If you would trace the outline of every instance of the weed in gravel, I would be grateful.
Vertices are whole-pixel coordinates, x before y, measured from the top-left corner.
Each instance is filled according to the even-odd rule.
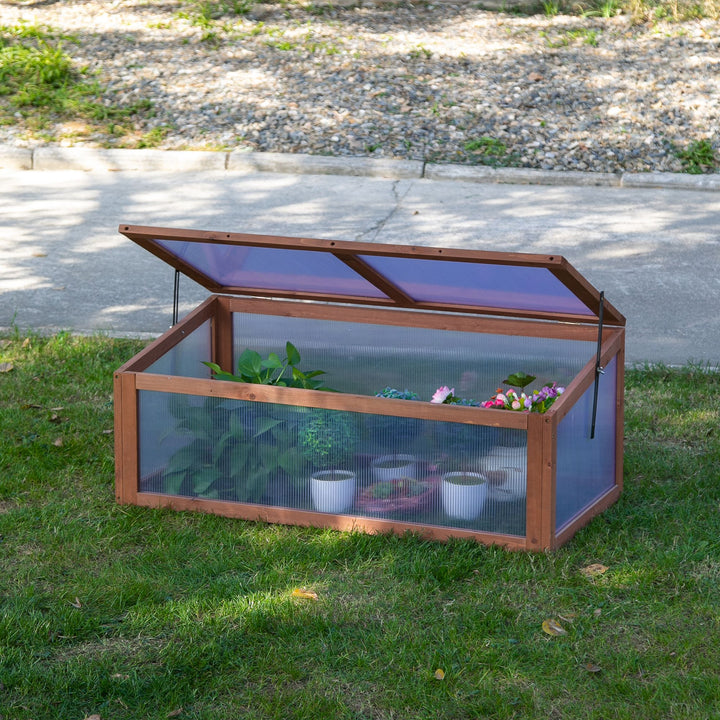
[[[478,139],[467,141],[464,146],[465,151],[470,154],[473,161],[479,164],[497,167],[505,167],[514,165],[516,161],[516,157],[510,153],[505,143],[495,138],[488,136],[483,136]]]
[[[720,162],[709,139],[698,139],[690,142],[685,149],[676,150],[676,156],[680,159],[683,164],[684,171],[690,174],[699,174],[713,172],[720,166]]]

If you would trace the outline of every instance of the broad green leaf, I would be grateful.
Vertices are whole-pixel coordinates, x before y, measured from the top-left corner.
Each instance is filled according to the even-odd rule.
[[[245,471],[250,451],[250,447],[245,444],[239,444],[232,448],[229,453],[229,468],[231,476],[234,477]]]
[[[275,445],[266,443],[257,443],[256,450],[262,466],[263,467],[269,470],[274,470],[278,465],[278,450]]]
[[[189,445],[182,448],[172,455],[168,463],[166,470],[168,473],[183,472],[201,459],[202,455],[200,446],[195,441]]]
[[[192,475],[193,487],[194,492],[200,495],[204,494],[209,489],[211,485],[219,479],[220,475],[219,471],[214,468],[204,468]]]
[[[284,422],[283,420],[267,417],[261,417],[257,419],[255,426],[255,432],[252,438],[256,438],[265,433],[269,430]]]
[[[303,375],[307,378],[311,378],[315,377],[319,375],[326,374],[326,372],[321,370],[315,370],[306,373]]]
[[[300,354],[294,345],[289,341],[286,344],[286,353],[289,365],[297,365],[301,360]]]
[[[503,381],[504,383],[515,387],[524,388],[536,379],[536,376],[529,375],[523,372],[519,372],[511,375]]]
[[[276,353],[270,353],[267,360],[263,361],[261,365],[265,368],[274,369],[278,369],[283,368],[283,364],[279,357]]]
[[[175,495],[179,494],[182,485],[187,474],[184,472],[166,472],[163,477],[164,491],[166,493]]]
[[[248,348],[243,351],[237,362],[238,374],[245,376],[257,378],[259,377],[262,370],[262,360],[260,354]]]
[[[297,448],[288,448],[278,456],[278,460],[277,461],[280,468],[290,475],[297,475],[300,471],[304,464],[304,462],[300,453]]]

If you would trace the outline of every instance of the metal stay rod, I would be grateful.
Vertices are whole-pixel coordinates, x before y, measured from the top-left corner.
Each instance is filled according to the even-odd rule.
[[[178,321],[179,309],[179,287],[180,271],[176,269],[174,277],[173,302],[172,319],[172,326],[176,325]]]
[[[604,369],[601,365],[601,352],[603,324],[604,296],[604,291],[600,291],[600,297],[598,319],[598,333],[596,357],[595,376],[593,402],[590,439],[594,439],[595,435],[599,384],[600,375],[604,373]]]

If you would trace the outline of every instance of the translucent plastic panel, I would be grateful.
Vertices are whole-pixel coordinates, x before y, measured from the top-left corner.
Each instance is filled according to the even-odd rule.
[[[155,240],[156,243],[187,263],[219,285],[228,288],[242,288],[326,293],[374,298],[386,298],[382,292],[329,253],[277,248],[252,247],[165,240]]]
[[[456,304],[504,309],[559,312],[594,316],[593,312],[586,306],[559,280],[546,268],[527,267],[407,258],[361,256],[362,259],[417,301]]]
[[[592,418],[593,386],[589,388],[559,425],[557,439],[556,526],[558,530],[600,496],[615,485],[616,399],[616,359],[613,359],[600,377],[596,423],[594,439],[590,439]]]
[[[206,321],[194,331],[184,338],[149,367],[146,372],[166,375],[202,378],[210,377],[210,370],[202,363],[211,359],[211,326],[210,321]]]
[[[286,341],[291,341],[301,353],[300,367],[305,371],[319,369],[327,372],[323,377],[328,386],[339,391],[373,395],[388,387],[402,391],[407,389],[417,394],[421,400],[429,401],[437,388],[444,385],[455,389],[455,394],[466,399],[480,401],[488,398],[511,372],[522,371],[538,377],[532,387],[554,381],[566,386],[593,355],[596,343],[414,328],[239,313],[234,315],[234,351],[236,357],[248,347],[266,356],[270,351],[283,355]]]
[[[386,416],[142,391],[140,395],[140,491],[258,504],[336,514],[348,514],[413,523],[472,529],[523,536],[525,531],[526,438],[523,432],[471,425]],[[158,427],[157,418],[165,417],[165,426]]]

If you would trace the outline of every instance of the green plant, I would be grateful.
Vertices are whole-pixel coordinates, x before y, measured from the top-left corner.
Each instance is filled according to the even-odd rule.
[[[685,149],[676,151],[676,156],[682,161],[685,172],[692,174],[698,174],[712,172],[718,168],[718,159],[710,139],[701,139],[690,142]]]
[[[474,155],[477,160],[482,164],[491,165],[499,165],[509,159],[507,146],[501,141],[495,138],[488,136],[483,136],[480,138],[466,142],[464,146],[465,151]]]
[[[147,101],[124,107],[108,103],[102,98],[103,88],[96,82],[87,82],[88,68],[76,68],[70,55],[66,51],[62,41],[73,41],[72,37],[59,35],[51,29],[21,23],[13,26],[0,26],[0,122],[24,123],[32,133],[42,132],[55,121],[70,119],[81,119],[88,122],[87,133],[94,131],[92,125],[110,119],[119,121],[143,114],[149,114],[153,104]]]
[[[407,389],[402,391],[389,387],[386,387],[375,395],[376,397],[380,397],[392,399],[415,400],[419,400],[418,394]]]
[[[410,50],[409,54],[410,58],[415,59],[425,59],[429,60],[432,56],[432,51],[421,44]]]
[[[238,360],[236,374],[222,370],[219,365],[213,362],[203,362],[214,372],[214,377],[220,380],[318,390],[334,391],[324,386],[323,381],[315,379],[320,375],[324,375],[325,371],[317,370],[304,372],[297,367],[301,360],[300,352],[289,340],[286,344],[286,356],[282,359],[275,353],[270,353],[267,359],[263,359],[259,353],[248,348],[243,351]]]
[[[490,400],[481,403],[481,407],[518,411],[544,413],[550,408],[561,394],[565,391],[565,387],[558,387],[556,383],[552,383],[530,393],[525,393],[524,388],[537,378],[522,372],[510,375],[503,383],[520,388],[520,394],[512,386],[503,392],[500,387]]]
[[[170,128],[166,126],[160,126],[154,128],[143,134],[137,144],[137,148],[156,148],[161,144],[170,130]]]
[[[170,413],[177,421],[164,438],[187,438],[188,442],[171,455],[162,475],[163,491],[170,494],[253,502],[259,501],[265,492],[268,481],[280,477],[289,481],[296,480],[304,464],[297,446],[297,429],[303,409],[242,402],[208,397],[198,405],[189,396],[173,396],[169,404]]]
[[[556,0],[544,0],[543,5],[544,14],[548,17],[554,17],[558,15],[560,11],[560,3]]]
[[[303,458],[319,469],[333,469],[344,465],[352,459],[359,440],[357,421],[352,413],[319,409],[312,409],[303,419],[300,429],[300,450]]]

